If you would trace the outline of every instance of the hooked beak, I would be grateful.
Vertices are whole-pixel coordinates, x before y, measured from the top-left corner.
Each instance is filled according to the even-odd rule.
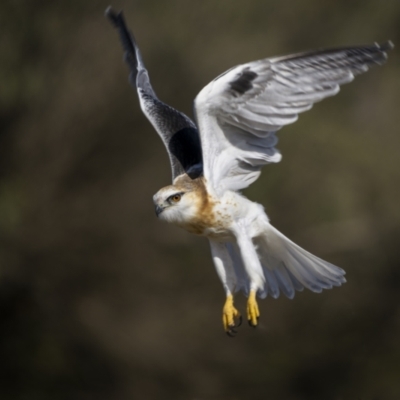
[[[156,205],[155,208],[155,212],[157,217],[159,216],[164,209],[164,208],[159,205]]]

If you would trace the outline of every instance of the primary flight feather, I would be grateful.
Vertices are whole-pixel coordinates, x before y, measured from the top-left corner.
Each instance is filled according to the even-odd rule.
[[[234,67],[218,77],[201,90],[195,100],[196,125],[190,118],[159,100],[152,87],[138,47],[132,33],[127,29],[122,13],[116,13],[109,7],[105,13],[118,30],[125,52],[125,59],[131,69],[130,82],[137,90],[142,110],[160,136],[168,152],[172,170],[172,184],[159,190],[153,197],[158,217],[209,239],[213,261],[226,293],[222,316],[224,329],[229,336],[233,336],[241,322],[241,317],[233,302],[233,294],[242,289],[248,297],[246,314],[249,324],[254,327],[258,324],[259,312],[256,296],[263,298],[269,294],[276,299],[282,291],[288,298],[293,298],[296,291],[306,288],[317,293],[345,283],[343,270],[309,253],[292,242],[272,226],[262,206],[245,198],[239,191],[247,187],[258,178],[264,165],[279,162],[282,156],[275,147],[277,140],[276,133],[280,128],[297,120],[299,113],[309,110],[314,103],[339,92],[340,86],[353,80],[355,76],[368,70],[371,65],[384,63],[387,57],[386,52],[394,47],[390,43],[306,52],[282,57],[268,58]]]

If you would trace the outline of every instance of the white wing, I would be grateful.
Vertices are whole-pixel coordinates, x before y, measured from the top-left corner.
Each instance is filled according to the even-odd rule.
[[[356,75],[366,71],[370,65],[384,63],[387,57],[385,52],[394,46],[389,42],[382,45],[363,46],[339,49],[317,51],[261,60],[234,67],[218,77],[204,88],[195,99],[195,110],[202,144],[204,168],[204,175],[211,187],[220,192],[227,190],[239,190],[248,186],[257,179],[260,174],[261,167],[269,163],[280,161],[281,155],[275,147],[277,140],[275,133],[280,128],[297,120],[299,113],[310,109],[314,103],[337,93],[340,85],[351,81]]]

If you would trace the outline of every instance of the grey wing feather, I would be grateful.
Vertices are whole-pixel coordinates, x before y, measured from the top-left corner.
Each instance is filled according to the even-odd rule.
[[[142,110],[161,138],[167,150],[171,164],[173,180],[180,175],[186,173],[193,179],[201,175],[203,171],[202,166],[202,156],[201,145],[198,131],[196,125],[189,117],[164,103],[158,99],[151,85],[148,73],[144,65],[140,51],[133,35],[127,28],[122,12],[116,14],[110,6],[106,11],[106,15],[118,30],[125,53],[125,60],[130,68],[130,83],[137,89]]]

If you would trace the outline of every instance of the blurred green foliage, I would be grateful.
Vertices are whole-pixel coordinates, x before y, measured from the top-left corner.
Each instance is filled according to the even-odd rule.
[[[400,398],[400,216],[399,107],[400,101],[400,59],[396,47],[384,67],[375,68],[341,90],[339,95],[323,102],[279,133],[283,162],[268,167],[246,194],[264,205],[274,225],[305,248],[347,270],[348,284],[323,294],[299,293],[293,301],[268,299],[261,303],[262,321],[255,331],[243,326],[234,341],[224,336],[219,318],[224,295],[213,268],[206,241],[155,220],[151,196],[170,181],[169,164],[161,142],[140,111],[135,91],[130,88],[117,34],[102,15],[107,5],[91,0],[70,2],[7,0],[2,3],[0,49],[2,60],[0,67],[0,399],[170,399],[224,400],[261,399],[367,399],[391,400]],[[134,2],[120,1],[113,6],[124,11],[140,45],[155,88],[160,98],[191,116],[192,100],[203,86],[226,69],[246,61],[308,49],[390,40],[400,44],[400,1],[349,1],[205,0],[201,2],[140,0]],[[242,309],[245,301],[240,295],[238,301]]]

